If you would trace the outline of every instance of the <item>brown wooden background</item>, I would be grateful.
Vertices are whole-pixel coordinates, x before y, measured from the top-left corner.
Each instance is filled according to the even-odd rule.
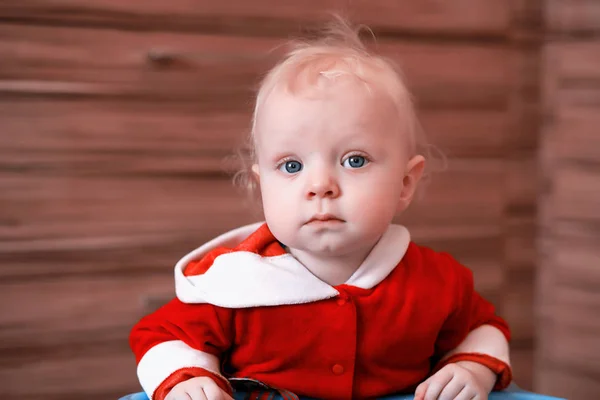
[[[542,89],[544,119],[541,127],[540,148],[541,183],[539,205],[539,272],[537,280],[538,350],[536,356],[536,386],[559,395],[575,399],[594,399],[600,397],[600,2],[591,0],[574,2],[564,1],[550,1],[546,10],[547,32],[543,50]]]
[[[598,235],[600,192],[598,165],[600,143],[592,128],[597,126],[600,86],[600,11],[595,1],[525,0],[302,1],[100,0],[1,0],[0,9],[0,382],[7,399],[109,399],[138,389],[134,363],[126,341],[131,324],[172,292],[172,266],[181,255],[228,228],[257,220],[223,171],[223,159],[237,146],[248,128],[253,89],[273,60],[267,52],[300,29],[322,19],[323,11],[342,10],[357,22],[369,24],[379,37],[379,49],[399,61],[417,98],[420,116],[429,138],[449,156],[449,170],[435,178],[424,199],[402,218],[418,241],[452,253],[475,271],[478,288],[498,306],[513,328],[512,356],[517,382],[525,388],[589,399],[600,393]],[[538,152],[544,171],[543,185],[538,184]],[[540,225],[537,221],[538,192],[542,195]],[[544,251],[536,253],[536,241]]]

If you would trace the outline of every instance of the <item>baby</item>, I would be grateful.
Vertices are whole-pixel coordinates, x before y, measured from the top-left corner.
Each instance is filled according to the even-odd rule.
[[[234,385],[243,378],[288,397],[302,396],[325,399],[360,399],[414,392],[417,399],[486,399],[490,390],[506,388],[512,378],[508,358],[509,327],[494,313],[494,307],[474,291],[472,273],[450,256],[413,243],[406,228],[391,221],[409,207],[425,170],[426,144],[416,129],[417,123],[409,93],[396,69],[385,59],[367,51],[355,30],[340,19],[319,39],[298,44],[266,76],[257,95],[251,137],[252,149],[248,175],[258,186],[266,222],[238,228],[203,245],[179,261],[175,268],[176,298],[142,320],[132,329],[130,343],[138,363],[138,374],[142,387],[151,399],[231,399]]]

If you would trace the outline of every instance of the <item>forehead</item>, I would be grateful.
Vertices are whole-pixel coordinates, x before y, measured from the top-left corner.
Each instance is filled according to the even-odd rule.
[[[300,134],[309,129],[313,131],[332,129],[350,132],[359,128],[375,129],[386,126],[391,130],[398,124],[398,113],[392,101],[362,82],[349,79],[345,79],[321,88],[301,92],[291,93],[283,88],[275,88],[265,100],[256,118],[255,134],[259,140],[264,135],[280,133]]]

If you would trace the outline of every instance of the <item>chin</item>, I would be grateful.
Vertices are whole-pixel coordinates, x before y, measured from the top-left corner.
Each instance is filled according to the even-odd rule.
[[[312,246],[308,251],[318,254],[329,256],[339,256],[347,254],[351,249],[355,248],[355,243],[337,242],[331,243],[322,243],[316,246]]]

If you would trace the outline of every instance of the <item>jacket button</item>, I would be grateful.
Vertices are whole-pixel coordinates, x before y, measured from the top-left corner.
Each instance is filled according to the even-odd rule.
[[[340,375],[344,373],[344,368],[343,366],[339,364],[335,364],[332,368],[332,372],[336,375]]]
[[[346,299],[342,298],[338,298],[340,299],[337,299],[337,304],[340,306],[344,306],[342,305],[346,304]]]

